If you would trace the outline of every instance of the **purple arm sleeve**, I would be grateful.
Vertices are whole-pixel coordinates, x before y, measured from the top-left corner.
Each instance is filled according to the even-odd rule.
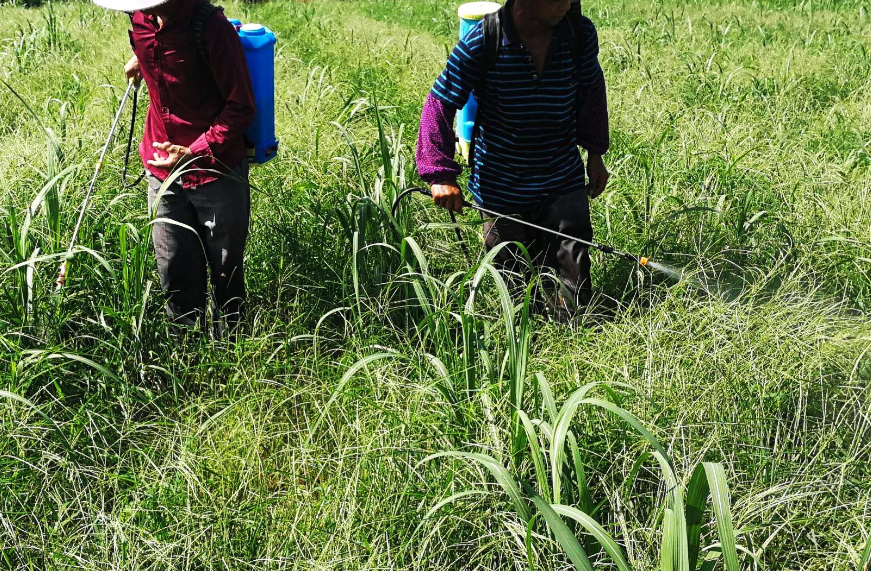
[[[453,108],[445,105],[430,93],[425,101],[422,113],[419,131],[416,159],[419,176],[429,184],[457,178],[462,172],[462,168],[454,159],[456,148],[453,123],[456,112]]]
[[[610,144],[608,111],[605,78],[601,77],[597,82],[589,87],[584,88],[586,92],[583,98],[583,103],[579,115],[578,138],[577,144],[593,154],[603,155],[608,151]]]

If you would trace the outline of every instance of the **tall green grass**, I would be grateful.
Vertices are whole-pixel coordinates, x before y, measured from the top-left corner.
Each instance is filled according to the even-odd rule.
[[[276,66],[280,157],[254,171],[253,223],[247,262],[251,301],[246,333],[235,341],[173,337],[163,315],[152,258],[145,189],[122,190],[122,144],[115,148],[86,216],[68,287],[57,297],[53,283],[94,161],[117,105],[127,51],[126,20],[80,1],[33,7],[4,3],[0,57],[9,87],[0,89],[0,480],[0,566],[12,569],[591,569],[863,569],[869,561],[871,325],[871,245],[867,62],[863,45],[871,26],[865,9],[850,2],[584,3],[598,27],[612,110],[611,191],[592,206],[598,239],[679,267],[690,278],[675,283],[605,256],[593,260],[598,299],[576,329],[557,326],[533,310],[538,276],[519,287],[480,249],[479,220],[469,213],[459,223],[475,255],[466,261],[443,212],[413,198],[391,217],[390,204],[403,187],[417,184],[411,159],[419,107],[456,36],[455,3],[442,0],[228,3],[227,13],[265,22],[281,35]]]

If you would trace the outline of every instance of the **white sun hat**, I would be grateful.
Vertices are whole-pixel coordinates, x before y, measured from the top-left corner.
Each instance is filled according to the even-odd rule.
[[[148,9],[165,3],[168,0],[91,0],[94,4],[106,9],[127,12],[131,12]]]

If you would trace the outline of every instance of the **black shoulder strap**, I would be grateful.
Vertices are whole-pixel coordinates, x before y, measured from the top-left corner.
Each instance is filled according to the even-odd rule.
[[[483,89],[487,73],[490,71],[495,63],[502,40],[501,10],[485,15],[483,19],[483,54],[480,63],[480,75],[477,90],[480,95]]]
[[[579,74],[585,63],[586,47],[586,29],[580,1],[571,3],[567,16],[568,22],[572,32],[571,50],[576,69]]]
[[[222,6],[217,6],[212,4],[206,0],[197,3],[191,22],[191,33],[194,46],[202,62],[207,68],[210,64],[206,42],[205,31],[209,21],[219,11],[223,10]]]
[[[482,102],[487,75],[495,63],[502,40],[502,29],[501,14],[504,7],[499,10],[485,15],[483,19],[483,54],[480,63],[480,69],[478,81],[475,90],[478,96],[478,110],[473,127],[468,160],[472,163],[475,152],[475,142],[478,137],[479,129],[479,121],[483,104]]]

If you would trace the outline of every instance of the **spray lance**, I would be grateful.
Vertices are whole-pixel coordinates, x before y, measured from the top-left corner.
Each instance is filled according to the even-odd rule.
[[[537,225],[517,217],[509,217],[512,221],[525,226],[569,240],[574,241],[607,254],[614,255],[646,267],[650,261],[647,257],[637,256],[617,250],[610,245],[598,244],[573,236]],[[409,188],[400,193],[396,198],[392,206],[391,215],[395,218],[396,211],[401,201],[409,194],[416,193],[432,197],[431,191],[423,188]],[[505,218],[505,215],[468,202],[464,199],[462,203],[463,207],[472,209],[484,214],[498,218]],[[464,253],[468,256],[459,228],[454,228],[462,244]],[[451,210],[452,221],[457,222]]]
[[[69,246],[64,259],[60,266],[56,282],[58,292],[64,287],[67,275],[67,264],[72,255],[90,198],[95,188],[98,177],[104,165],[104,161],[120,121],[126,103],[132,91],[135,95],[139,88],[135,81],[131,78],[120,102],[118,110],[115,116],[105,143],[99,157],[88,189],[82,204]]]

